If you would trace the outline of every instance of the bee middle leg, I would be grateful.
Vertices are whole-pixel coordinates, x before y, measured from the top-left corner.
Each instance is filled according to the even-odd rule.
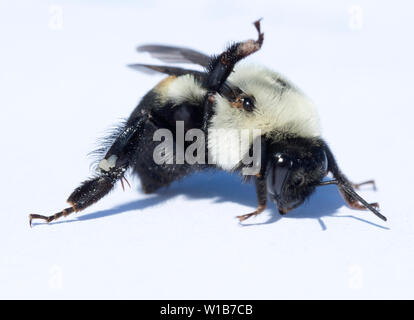
[[[265,210],[267,203],[267,191],[266,182],[263,176],[256,176],[255,179],[255,183],[258,202],[258,206],[256,210],[250,213],[238,216],[237,217],[239,220],[241,222],[253,216],[257,216]]]
[[[228,47],[226,50],[216,57],[211,59],[209,63],[207,77],[205,77],[203,85],[208,91],[207,97],[204,104],[204,109],[203,128],[207,133],[208,123],[214,112],[214,94],[218,92],[222,92],[223,86],[227,79],[233,71],[234,67],[239,61],[256,52],[261,49],[264,39],[264,35],[261,30],[260,24],[260,20],[254,22],[254,25],[258,33],[258,38],[255,40],[248,40],[236,43]]]

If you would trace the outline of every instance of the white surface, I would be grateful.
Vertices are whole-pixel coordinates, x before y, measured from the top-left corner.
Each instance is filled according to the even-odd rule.
[[[414,272],[414,216],[412,208],[413,110],[413,8],[405,1],[241,1],[230,3],[210,0],[185,3],[180,1],[112,1],[58,1],[1,1],[0,6],[0,112],[1,150],[0,298],[289,298],[413,298]],[[28,213],[51,214],[64,208],[66,198],[75,187],[90,174],[87,154],[109,126],[130,113],[141,96],[160,80],[125,68],[128,63],[151,61],[149,57],[135,52],[135,45],[152,42],[190,46],[208,53],[217,53],[230,41],[256,37],[251,22],[259,17],[264,17],[265,42],[261,51],[249,59],[280,71],[306,92],[319,107],[324,136],[331,145],[344,172],[355,182],[375,177],[378,187],[376,194],[368,188],[360,193],[369,200],[378,201],[389,222],[384,223],[372,214],[348,209],[333,186],[320,189],[307,203],[284,218],[279,217],[273,204],[262,216],[247,221],[248,226],[240,226],[234,216],[252,211],[256,204],[253,186],[240,184],[238,178],[223,173],[195,175],[152,196],[142,194],[138,180],[130,179],[134,188],[123,193],[120,187],[93,207],[50,225],[37,225],[29,229]],[[363,9],[363,25],[351,18],[353,4]],[[56,16],[60,9],[63,14],[62,26]]]

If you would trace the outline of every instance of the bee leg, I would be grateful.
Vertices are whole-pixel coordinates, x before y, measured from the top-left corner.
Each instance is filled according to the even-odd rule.
[[[360,202],[347,193],[345,192],[343,188],[339,187],[339,190],[345,201],[350,208],[358,210],[367,210],[368,208],[360,203]],[[368,204],[376,209],[379,209],[379,203],[375,202],[376,203],[370,203]]]
[[[360,183],[352,183],[352,185],[355,189],[359,190],[362,185],[366,185],[368,184],[372,185],[374,191],[375,189],[376,191],[376,187],[375,180],[367,180],[369,181],[365,181]]]
[[[85,181],[77,188],[72,193],[66,201],[72,206],[50,216],[46,216],[35,214],[29,215],[29,221],[31,227],[33,219],[37,219],[44,220],[48,223],[57,219],[82,210],[98,201],[111,191],[118,180],[124,179],[124,175],[130,164],[135,154],[136,148],[144,127],[149,118],[145,115],[140,118],[130,119],[123,130],[115,141],[99,164],[98,171],[98,175]]]
[[[338,188],[345,201],[350,208],[358,210],[370,210],[372,209],[363,204],[357,199],[348,192],[346,191],[350,189],[354,192],[356,191],[353,189],[359,189],[360,186],[368,184],[373,184],[375,190],[375,181],[371,180],[356,184],[352,183],[348,179],[343,173],[339,171],[333,172],[333,176],[337,179],[338,183]],[[369,203],[369,207],[370,206],[376,209],[379,209],[379,205],[376,201],[375,203]]]
[[[29,223],[31,227],[32,225],[32,220],[35,219],[39,219],[44,220],[48,223],[59,218],[63,216],[66,216],[75,211],[73,207],[69,207],[55,214],[50,216],[46,216],[35,214],[30,214],[29,217]]]
[[[261,31],[260,26],[260,19],[254,23],[254,24],[258,32],[258,40],[247,40],[242,42],[238,42],[232,45],[219,55],[211,60],[209,66],[208,74],[205,80],[204,86],[209,91],[219,92],[223,84],[231,73],[236,63],[260,49],[263,43],[264,35]]]
[[[214,112],[213,111],[214,93],[221,92],[223,85],[233,70],[233,69],[237,62],[252,54],[260,49],[263,43],[264,35],[261,31],[260,26],[260,20],[253,23],[258,33],[258,40],[248,40],[236,43],[232,45],[219,55],[211,60],[208,67],[208,73],[202,86],[207,89],[208,93],[205,101],[204,108],[203,129],[207,129],[209,121]]]
[[[362,210],[369,210],[381,219],[385,221],[388,219],[378,211],[379,207],[379,203],[369,203],[356,193],[355,190],[359,188],[359,186],[366,184],[373,184],[375,189],[375,184],[373,180],[362,182],[364,183],[354,184],[342,173],[337,164],[332,152],[325,142],[324,150],[327,157],[328,163],[328,171],[330,171],[335,179],[333,182],[337,185],[340,192],[349,207],[353,209]],[[330,182],[326,183],[330,185]]]
[[[100,176],[90,179],[82,183],[80,187],[76,188],[70,196],[67,201],[71,206],[53,215],[49,216],[44,216],[36,214],[29,214],[29,221],[30,227],[32,224],[32,220],[37,219],[45,220],[48,224],[49,223],[61,217],[65,217],[74,212],[78,212],[91,205],[99,200],[104,196],[112,189],[115,184],[117,180],[116,176],[104,175],[100,175]]]
[[[255,182],[256,190],[258,201],[258,206],[256,210],[254,212],[242,215],[237,217],[239,220],[241,222],[253,216],[257,216],[265,210],[267,203],[267,189],[265,179],[261,175],[255,177]]]
[[[253,216],[257,216],[258,215],[265,210],[266,206],[267,205],[259,205],[257,209],[253,212],[251,213],[238,216],[237,217],[239,220],[241,222]]]

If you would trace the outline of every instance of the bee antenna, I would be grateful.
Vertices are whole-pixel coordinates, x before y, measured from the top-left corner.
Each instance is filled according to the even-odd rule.
[[[335,179],[335,180],[324,181],[319,184],[319,186],[329,185],[334,184],[341,188],[343,191],[353,198],[359,201],[362,205],[373,213],[378,217],[384,221],[387,221],[387,218],[378,211],[374,206],[370,204],[366,201],[351,188],[353,187],[351,187],[346,184],[342,183]]]
[[[344,191],[352,197],[356,199],[360,202],[368,209],[378,217],[384,221],[387,221],[387,218],[380,213],[376,208],[367,202],[353,190],[353,189],[346,185],[342,184],[340,184]]]

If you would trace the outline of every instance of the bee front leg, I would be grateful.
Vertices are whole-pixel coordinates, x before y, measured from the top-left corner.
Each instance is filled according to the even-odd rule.
[[[339,190],[345,201],[350,208],[358,210],[365,210],[369,209],[367,206],[359,202],[358,199],[357,199],[351,195],[345,190],[343,186],[338,186]],[[369,205],[378,210],[379,208],[379,203],[377,202],[373,203],[369,203]],[[351,186],[353,185],[351,184],[350,184]]]
[[[374,191],[375,189],[376,191],[376,187],[375,180],[370,180],[366,181],[358,183],[352,183],[352,185],[355,189],[359,190],[362,185],[372,185]]]
[[[353,209],[362,210],[369,210],[381,219],[385,221],[388,219],[378,211],[379,205],[377,202],[373,203],[369,203],[356,193],[354,189],[358,189],[362,185],[368,184],[372,184],[375,190],[375,182],[372,180],[367,181],[357,184],[350,182],[346,176],[342,173],[337,164],[334,155],[328,146],[324,141],[324,150],[327,157],[328,163],[328,171],[331,172],[335,180],[323,182],[320,185],[336,184],[340,192],[348,206]]]

